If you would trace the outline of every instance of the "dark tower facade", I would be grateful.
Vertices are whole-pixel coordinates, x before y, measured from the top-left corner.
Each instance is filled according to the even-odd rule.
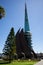
[[[27,11],[27,7],[25,2],[25,20],[24,24],[25,22],[24,27],[25,39],[27,43],[28,50],[27,55],[28,53],[27,57],[30,58],[32,58],[34,55],[34,58],[37,58],[37,56],[34,51],[32,47],[32,44],[31,35],[29,23]]]
[[[34,54],[34,57],[36,57],[36,55],[32,48],[32,44],[31,41],[32,43],[31,39],[31,35],[29,25],[28,17],[27,12],[27,8],[25,3],[25,20],[24,29],[21,29],[20,31],[20,28],[16,34],[16,52],[18,56],[18,58],[22,58],[24,56],[27,58],[32,58]]]

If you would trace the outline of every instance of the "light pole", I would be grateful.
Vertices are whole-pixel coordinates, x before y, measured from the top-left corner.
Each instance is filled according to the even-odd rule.
[[[17,57],[15,58],[18,59],[18,57],[17,53],[15,53],[13,54]]]
[[[25,60],[25,53],[22,52],[22,54],[24,57]]]

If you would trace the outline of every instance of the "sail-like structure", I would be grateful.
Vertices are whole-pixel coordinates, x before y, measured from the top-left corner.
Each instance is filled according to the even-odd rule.
[[[24,23],[24,29],[21,29],[20,31],[20,28],[16,34],[16,52],[18,56],[18,58],[22,58],[23,57],[28,58],[32,58],[33,56],[36,57],[36,55],[32,48],[32,42],[31,44],[32,40],[31,42],[31,36],[29,24],[27,12],[27,8],[25,3],[25,23],[24,21],[25,25]]]

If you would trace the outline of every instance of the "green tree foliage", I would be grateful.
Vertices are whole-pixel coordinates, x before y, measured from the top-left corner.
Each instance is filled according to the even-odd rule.
[[[5,56],[6,58],[7,56],[7,61],[8,59],[10,63],[12,59],[13,61],[13,56],[16,51],[15,39],[14,28],[11,28],[10,32],[5,43],[4,50],[3,48],[3,52]]]
[[[0,8],[0,19],[2,19],[2,17],[6,16],[5,15],[5,11],[3,7],[1,5]]]

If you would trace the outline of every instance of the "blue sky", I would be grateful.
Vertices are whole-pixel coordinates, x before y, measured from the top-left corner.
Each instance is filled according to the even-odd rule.
[[[11,27],[14,27],[15,33],[16,33],[19,28],[24,28],[24,23],[25,19],[24,21],[25,14],[23,13],[25,13],[24,8],[25,10],[25,0],[0,0],[0,5],[4,7],[6,14],[4,18],[0,20],[0,53],[2,53],[2,50],[4,46],[6,39],[10,31]],[[29,23],[30,27],[30,31],[32,35],[32,42],[33,44],[32,45],[35,52],[43,52],[43,0],[26,0],[27,7],[28,15]]]

